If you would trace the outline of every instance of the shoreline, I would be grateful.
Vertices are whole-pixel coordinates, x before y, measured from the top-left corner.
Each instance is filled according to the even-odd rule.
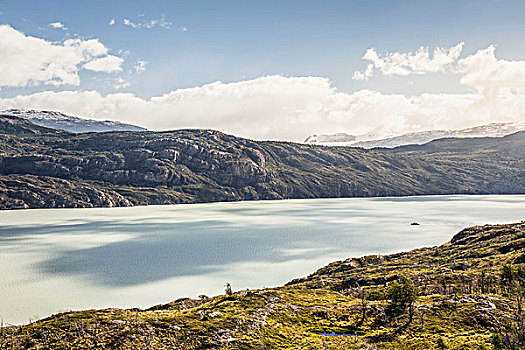
[[[155,204],[142,204],[127,206],[105,206],[83,207],[46,207],[24,208],[0,209],[0,213],[4,212],[21,211],[48,210],[65,209],[69,210],[78,209],[112,209],[135,208],[158,207],[178,206],[199,205],[219,204],[240,203],[263,203],[316,200],[339,200],[362,199],[388,199],[411,198],[443,197],[462,196],[482,197],[483,196],[525,196],[525,192],[521,193],[462,193],[430,194],[424,194],[402,195],[396,196],[392,195],[386,196],[365,196],[343,197],[322,197],[300,198],[267,199],[249,200],[245,199],[241,200],[223,201],[193,202],[177,203]]]

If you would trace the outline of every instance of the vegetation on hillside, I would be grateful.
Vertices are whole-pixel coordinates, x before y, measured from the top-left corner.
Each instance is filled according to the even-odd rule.
[[[182,299],[146,310],[132,309],[109,309],[62,313],[27,325],[1,328],[0,345],[6,349],[68,349],[108,348],[129,349],[520,349],[525,346],[524,304],[525,298],[525,226],[523,222],[518,224],[477,226],[463,230],[448,243],[441,246],[384,256],[368,256],[331,263],[307,277],[294,280],[283,287],[259,290],[230,291],[232,286],[226,285],[226,294],[209,298],[203,295],[198,300]]]

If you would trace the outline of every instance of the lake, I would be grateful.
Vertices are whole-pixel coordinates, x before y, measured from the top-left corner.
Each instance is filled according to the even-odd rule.
[[[497,195],[477,196],[455,195],[387,198],[318,199],[175,205],[123,208],[71,209],[38,209],[0,212],[0,315],[4,323],[24,323],[62,311],[106,307],[147,307],[185,297],[196,297],[200,294],[214,295],[223,293],[225,283],[230,282],[234,290],[282,285],[294,278],[305,276],[333,261],[370,254],[384,254],[444,243],[464,227],[481,224],[518,222],[525,219],[525,195]]]

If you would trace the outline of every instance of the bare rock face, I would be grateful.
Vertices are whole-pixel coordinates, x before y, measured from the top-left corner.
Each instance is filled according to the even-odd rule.
[[[367,150],[356,148],[331,148],[282,142],[256,142],[209,130],[184,130],[164,132],[118,132],[77,134],[43,128],[16,117],[0,116],[0,209],[59,207],[97,207],[269,199],[354,197],[467,193],[525,193],[525,133],[517,133],[503,138],[449,139],[436,141],[420,146],[407,146],[390,150]]]
[[[133,204],[126,198],[115,191],[101,190],[86,184],[59,179],[45,177],[22,175],[13,175],[0,178],[0,209],[55,208],[78,207],[88,208],[91,207],[103,207],[132,206]]]

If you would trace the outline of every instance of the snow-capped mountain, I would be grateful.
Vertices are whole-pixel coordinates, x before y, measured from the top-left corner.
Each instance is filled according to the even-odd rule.
[[[341,133],[330,135],[314,135],[307,138],[304,143],[313,144],[318,144],[330,146],[348,146],[368,148],[384,147],[385,148],[393,148],[399,146],[413,144],[422,144],[427,143],[433,140],[452,137],[457,138],[480,137],[500,137],[520,131],[525,130],[525,122],[510,122],[506,123],[494,123],[458,130],[434,130],[409,133],[387,138],[379,139],[375,139],[369,135],[361,135],[357,136]],[[347,135],[343,139],[338,135]]]
[[[75,133],[94,132],[117,131],[146,131],[147,129],[130,124],[107,120],[103,121],[81,118],[64,114],[56,111],[44,111],[24,109],[8,109],[10,110],[0,111],[0,115],[4,115],[13,116],[29,120],[30,121],[37,125],[54,129],[64,130]]]
[[[356,141],[356,136],[345,133],[335,133],[337,134],[325,135],[312,135],[307,138],[304,142],[306,143],[315,144],[340,143],[350,143]]]

